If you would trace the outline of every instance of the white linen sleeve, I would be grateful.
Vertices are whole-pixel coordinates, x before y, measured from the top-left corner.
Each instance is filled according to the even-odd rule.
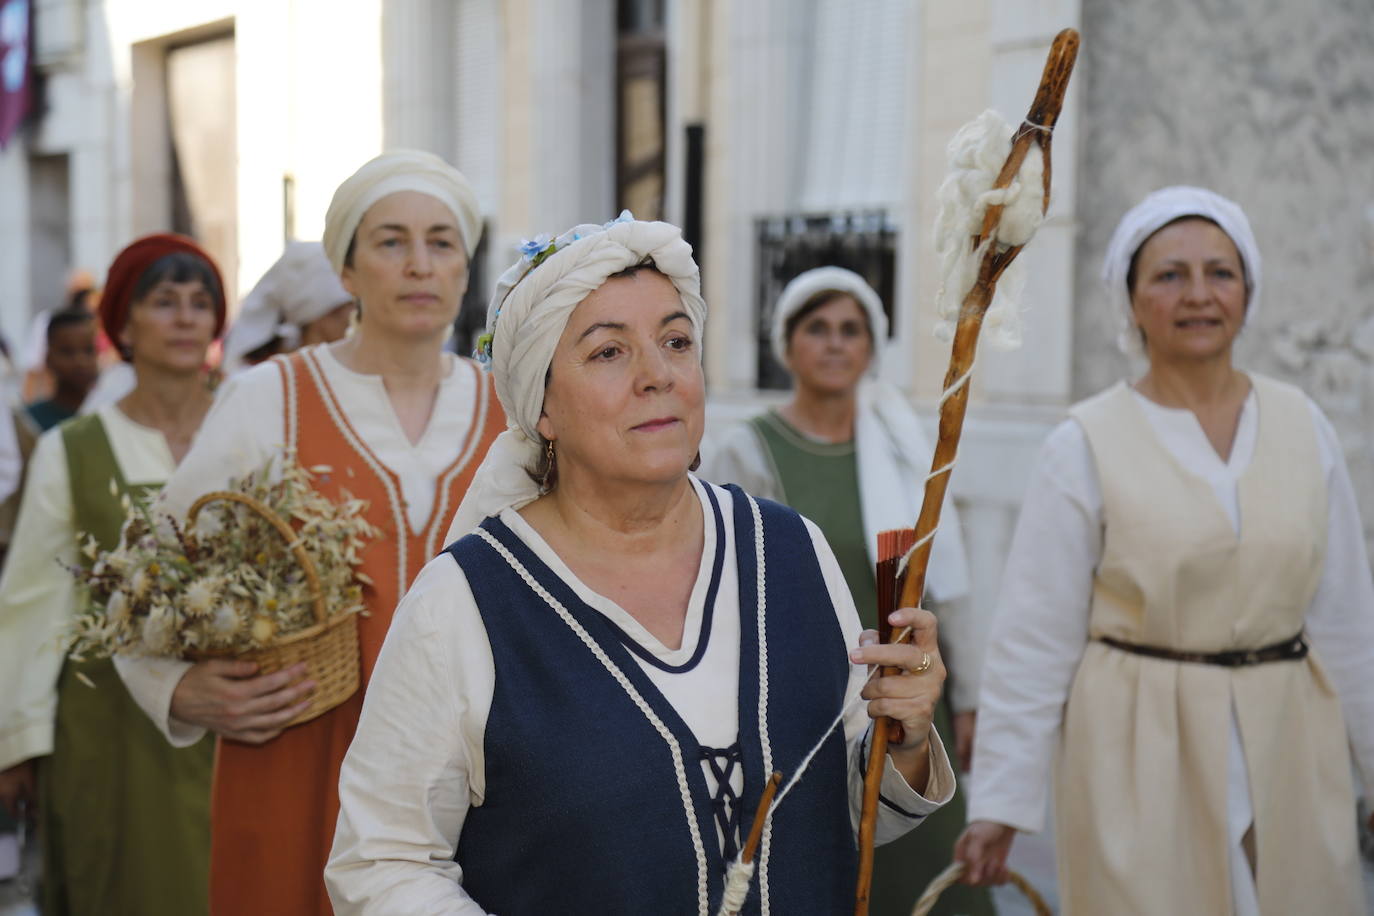
[[[494,665],[481,618],[465,576],[451,556],[442,554],[425,566],[399,605],[370,680],[358,728],[342,766],[339,785],[340,811],[325,880],[337,915],[413,913],[477,916],[485,911],[461,888],[462,868],[453,858],[467,813],[482,797],[482,741],[495,683]]]
[[[232,479],[257,470],[282,454],[284,443],[282,387],[277,366],[266,363],[225,382],[201,426],[190,449],[160,493],[154,511],[184,518],[192,503],[204,493],[223,488]],[[133,699],[174,746],[191,746],[205,734],[205,729],[172,719],[170,712],[171,696],[191,664],[180,660],[142,656],[116,656],[115,667]]]
[[[947,600],[928,599],[926,603],[939,619],[941,651],[947,668],[946,691],[954,714],[976,711],[987,639],[988,623],[974,606],[970,595],[964,594]]]
[[[63,664],[62,637],[75,608],[75,581],[65,567],[76,565],[78,552],[66,454],[61,432],[55,429],[40,437],[34,452],[0,586],[0,770],[52,752],[58,678]]]
[[[724,437],[718,449],[712,454],[705,457],[696,475],[702,479],[723,486],[732,482],[751,496],[783,502],[781,485],[770,458],[755,429],[748,423],[737,423]]]
[[[1367,802],[1374,808],[1374,689],[1368,675],[1374,668],[1374,588],[1364,537],[1364,531],[1350,476],[1335,431],[1316,405],[1310,402],[1326,472],[1328,503],[1328,529],[1324,569],[1305,619],[1306,629],[1317,655],[1339,694],[1354,757],[1361,775]]]
[[[1053,754],[1068,694],[1088,638],[1093,577],[1102,551],[1102,501],[1091,451],[1081,427],[1072,419],[1055,428],[1042,448],[1023,503],[1009,553],[984,667],[974,748],[968,819],[993,821],[1033,832],[1043,829]]]
[[[875,837],[876,844],[881,845],[902,836],[951,799],[955,790],[955,776],[940,738],[932,726],[929,738],[930,763],[927,783],[920,792],[908,784],[889,757],[885,759]],[[867,704],[858,698],[870,675],[866,667],[850,664],[850,675],[845,697],[843,724],[847,746],[848,776],[851,824],[857,835],[862,802],[871,721],[868,716]],[[839,565],[819,528],[808,520],[804,520],[848,649],[858,647],[862,629],[856,609]]]

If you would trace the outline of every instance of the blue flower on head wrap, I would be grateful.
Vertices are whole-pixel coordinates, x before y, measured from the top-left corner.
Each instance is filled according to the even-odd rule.
[[[554,241],[549,234],[540,234],[531,239],[523,239],[518,247],[527,261],[533,261],[553,245]]]

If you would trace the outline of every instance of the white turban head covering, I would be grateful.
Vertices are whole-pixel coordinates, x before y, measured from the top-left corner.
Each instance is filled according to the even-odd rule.
[[[1102,268],[1102,277],[1109,299],[1123,322],[1117,343],[1124,352],[1138,354],[1142,351],[1134,320],[1127,280],[1132,261],[1143,244],[1157,231],[1173,221],[1190,216],[1203,217],[1213,222],[1226,233],[1235,245],[1242,261],[1247,292],[1247,306],[1243,321],[1248,322],[1258,308],[1262,268],[1258,246],[1246,214],[1236,203],[1207,189],[1189,186],[1172,186],[1152,192],[1123,216],[1108,245]]]
[[[881,350],[887,338],[888,324],[881,300],[876,291],[857,273],[840,267],[826,266],[805,271],[791,280],[783,290],[774,309],[771,338],[773,352],[780,365],[787,366],[787,322],[801,309],[817,295],[824,292],[837,292],[851,295],[865,311],[872,340],[872,353],[867,373],[871,377],[878,376]]]
[[[543,447],[536,428],[544,407],[545,381],[558,342],[575,308],[615,273],[649,261],[675,285],[693,328],[699,360],[706,310],[700,291],[699,270],[679,228],[663,222],[636,221],[626,210],[618,219],[604,225],[582,224],[553,239],[543,236],[521,243],[522,257],[501,275],[489,307],[485,334],[478,340],[478,358],[489,365],[499,399],[507,415],[509,427],[493,443],[465,495],[448,533],[450,542],[475,529],[484,519],[509,507],[518,508],[541,495],[526,469],[536,466]]]
[[[342,273],[346,256],[359,224],[368,209],[384,197],[401,191],[413,191],[429,195],[447,206],[454,216],[470,260],[481,235],[481,211],[473,188],[461,172],[436,155],[425,151],[399,149],[383,153],[363,165],[336,189],[326,215],[323,246],[336,273]]]
[[[226,337],[224,347],[225,363],[233,369],[246,355],[276,339],[281,339],[288,350],[298,346],[303,328],[352,299],[333,270],[320,242],[294,241],[288,243],[282,255],[265,273],[240,304],[239,312]]]

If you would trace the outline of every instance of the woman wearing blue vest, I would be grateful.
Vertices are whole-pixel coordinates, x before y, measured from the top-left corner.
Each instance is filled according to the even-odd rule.
[[[905,726],[906,741],[891,747],[882,786],[878,842],[901,836],[953,795],[953,774],[930,719],[943,679],[933,615],[912,609],[896,612],[896,622],[917,627],[916,645],[878,647],[861,628],[840,568],[816,527],[790,510],[690,476],[705,421],[700,346],[705,310],[690,249],[674,226],[634,221],[627,214],[605,226],[581,225],[556,239],[536,238],[498,284],[480,346],[512,426],[496,440],[453,521],[450,548],[424,568],[400,606],[375,669],[358,730],[341,772],[339,822],[326,879],[337,913],[568,914],[714,913],[769,771],[792,775],[814,744],[821,744],[802,779],[769,819],[743,913],[841,912],[851,907],[857,861],[854,831],[870,715],[891,715]],[[866,684],[871,662],[901,669]]]

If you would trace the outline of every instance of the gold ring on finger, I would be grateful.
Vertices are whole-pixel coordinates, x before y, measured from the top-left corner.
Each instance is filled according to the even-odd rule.
[[[932,657],[928,652],[923,652],[922,660],[920,665],[912,670],[912,673],[917,674],[923,673],[930,669],[933,663]]]

